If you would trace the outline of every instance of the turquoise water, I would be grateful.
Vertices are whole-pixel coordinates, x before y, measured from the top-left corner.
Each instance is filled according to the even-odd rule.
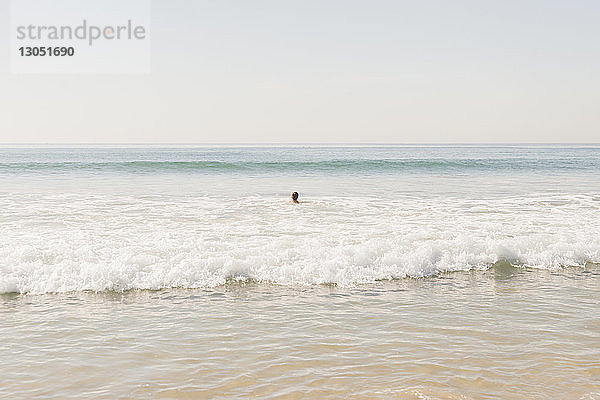
[[[61,147],[53,146],[33,147],[21,146],[0,148],[0,174],[5,192],[53,192],[57,191],[99,193],[132,193],[143,194],[166,193],[186,195],[221,195],[231,198],[255,195],[274,198],[288,195],[293,189],[306,196],[348,197],[357,196],[374,196],[388,198],[402,195],[478,197],[539,193],[562,192],[591,194],[600,192],[600,147],[595,145],[465,146],[374,146],[189,146],[179,147],[155,146],[129,147],[125,146]]]
[[[221,147],[190,146],[186,147],[86,147],[2,148],[0,168],[1,173],[54,172],[84,171],[89,172],[156,173],[166,172],[197,173],[297,174],[302,175],[338,173],[355,174],[426,174],[538,172],[597,172],[600,168],[600,147],[592,145],[558,146],[397,146],[296,146],[263,147],[259,146]]]

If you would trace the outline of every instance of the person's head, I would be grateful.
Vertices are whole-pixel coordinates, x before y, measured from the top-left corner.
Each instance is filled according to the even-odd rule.
[[[293,192],[292,195],[292,200],[295,202],[297,202],[299,194],[298,196],[298,192]]]

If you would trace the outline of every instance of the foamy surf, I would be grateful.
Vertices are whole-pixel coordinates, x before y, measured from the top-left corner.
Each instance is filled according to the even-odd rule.
[[[78,291],[125,291],[134,289],[201,288],[248,280],[279,285],[311,285],[330,284],[352,286],[383,280],[430,276],[445,272],[485,269],[502,262],[518,266],[552,269],[600,262],[600,225],[597,216],[600,209],[597,195],[540,195],[479,200],[439,197],[426,199],[408,196],[391,200],[370,197],[329,199],[317,197],[295,207],[282,198],[253,196],[236,199],[210,196],[135,196],[74,194],[33,196],[12,194],[0,196],[2,207],[5,212],[0,230],[0,292],[37,294]]]

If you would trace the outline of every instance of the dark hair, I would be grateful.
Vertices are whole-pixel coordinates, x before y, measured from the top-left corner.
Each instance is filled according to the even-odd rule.
[[[293,192],[292,194],[292,198],[295,202],[298,198],[298,192]]]

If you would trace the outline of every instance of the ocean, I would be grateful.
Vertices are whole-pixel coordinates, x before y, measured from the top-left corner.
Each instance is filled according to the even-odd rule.
[[[600,145],[582,145],[144,145],[1,146],[0,153],[0,333],[2,338],[0,398],[222,398],[577,399],[600,400]],[[292,191],[299,192],[300,205],[289,201]]]

